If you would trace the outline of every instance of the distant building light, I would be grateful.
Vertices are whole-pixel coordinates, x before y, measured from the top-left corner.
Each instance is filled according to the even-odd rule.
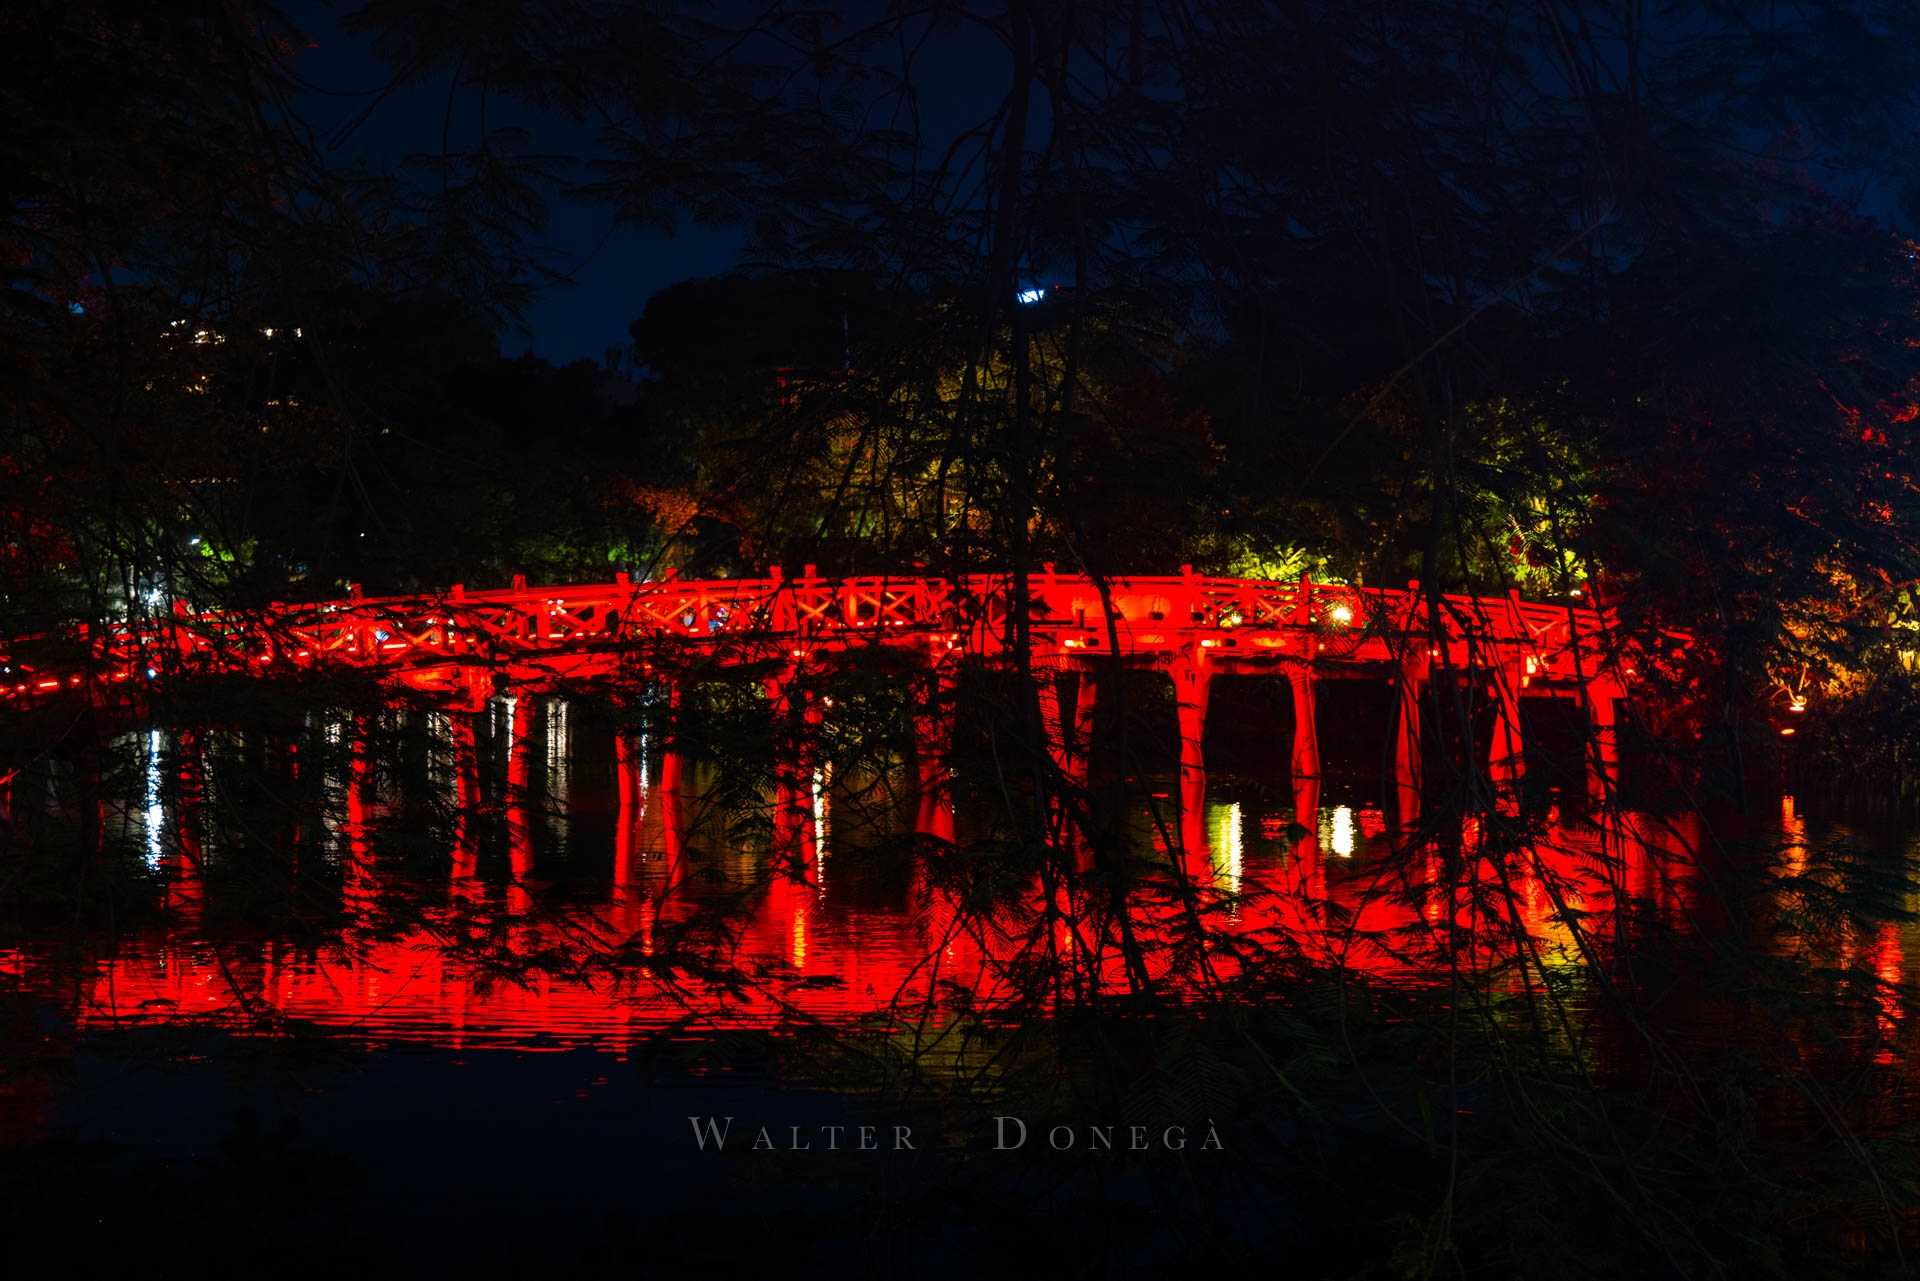
[[[1017,302],[1029,305],[1039,303],[1045,298],[1046,292],[1045,288],[1030,288],[1018,292],[1016,296]]]

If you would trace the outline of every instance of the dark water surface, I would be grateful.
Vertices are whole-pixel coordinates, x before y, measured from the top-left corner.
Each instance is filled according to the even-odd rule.
[[[795,1275],[972,1275],[987,1248],[1075,1274],[1152,1274],[1187,1257],[1253,1260],[1291,1239],[1309,1276],[1366,1242],[1365,1222],[1340,1223],[1297,1186],[1282,1201],[1258,1173],[1259,1156],[1293,1142],[1286,1120],[1258,1111],[1210,1117],[1225,1155],[1201,1152],[1197,1128],[1172,1149],[1168,1115],[1075,1115],[1064,1151],[1037,1132],[1010,1152],[990,1084],[1013,1034],[1051,1011],[1025,984],[1037,952],[1051,946],[1124,989],[1112,921],[1079,929],[1039,916],[1050,892],[1079,920],[1091,888],[1002,883],[989,902],[915,851],[904,765],[813,778],[804,856],[795,867],[770,857],[752,797],[691,766],[668,795],[653,760],[623,805],[609,748],[572,728],[560,702],[545,709],[538,806],[491,835],[468,864],[445,853],[444,775],[393,770],[355,790],[343,776],[321,831],[295,834],[287,870],[259,875],[244,841],[209,833],[186,855],[161,784],[168,756],[159,734],[127,741],[134,801],[109,821],[108,856],[133,860],[145,907],[79,941],[43,933],[0,948],[10,1054],[0,1096],[12,1274],[52,1240],[104,1275],[143,1258],[164,1275],[476,1268],[569,1274],[645,1265],[668,1275],[783,1261]],[[1176,944],[1188,906],[1143,895],[1130,924],[1148,940],[1153,983],[1198,996],[1251,963],[1239,941],[1390,991],[1459,982],[1434,966],[1435,944],[1497,992],[1548,979],[1601,1070],[1638,1070],[1591,1009],[1594,984],[1631,975],[1645,938],[1724,931],[1728,912],[1705,825],[1694,815],[1544,816],[1521,858],[1495,853],[1476,823],[1408,857],[1365,781],[1297,788],[1223,774],[1183,789],[1170,778],[1127,818],[1133,846],[1194,889],[1212,942],[1202,950]],[[1886,988],[1841,1034],[1902,1075],[1909,1034],[1898,998],[1920,926],[1897,920],[1821,939],[1832,967],[1870,971]],[[1786,800],[1746,835],[1763,873],[1790,885],[1826,832]],[[925,1106],[902,1074],[974,1081],[970,1111]],[[1445,860],[1484,862],[1491,895],[1446,889]],[[694,1117],[735,1117],[727,1151],[701,1150]],[[1503,945],[1473,941],[1495,922],[1533,958],[1506,978]],[[952,823],[963,847],[990,837],[964,794]],[[765,1124],[775,1151],[752,1145]]]

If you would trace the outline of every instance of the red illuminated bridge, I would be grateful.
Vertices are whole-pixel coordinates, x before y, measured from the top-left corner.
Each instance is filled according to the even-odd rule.
[[[1005,663],[1011,647],[1011,576],[824,578],[809,569],[802,577],[645,582],[529,587],[378,597],[278,605],[252,613],[176,614],[152,624],[117,626],[12,655],[0,707],[83,700],[98,708],[137,713],[155,691],[184,678],[267,679],[304,672],[359,671],[435,700],[451,711],[477,711],[495,693],[561,693],[618,676],[674,684],[694,669],[741,668],[764,680],[773,710],[798,732],[819,720],[812,678],[849,653],[883,647],[923,677],[916,723],[924,762],[943,757],[952,700],[941,697],[963,662]],[[1496,785],[1512,786],[1522,771],[1519,701],[1525,695],[1578,699],[1590,719],[1589,783],[1597,794],[1617,785],[1615,707],[1634,675],[1607,612],[1576,603],[1542,604],[1506,597],[1428,596],[1419,591],[1194,575],[1095,579],[1047,570],[1029,578],[1032,659],[1052,756],[1068,777],[1083,777],[1100,676],[1119,667],[1165,672],[1176,689],[1183,774],[1198,774],[1210,685],[1214,675],[1285,675],[1296,712],[1291,764],[1296,778],[1320,775],[1314,687],[1324,679],[1387,676],[1397,687],[1395,783],[1402,814],[1418,811],[1421,696],[1435,678],[1481,680],[1498,711],[1488,770]]]

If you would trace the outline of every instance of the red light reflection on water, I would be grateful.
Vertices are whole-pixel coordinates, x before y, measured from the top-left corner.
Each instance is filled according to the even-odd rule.
[[[994,1006],[1050,972],[1041,962],[1063,957],[1081,978],[1124,991],[1130,971],[1115,925],[1097,914],[1105,892],[1082,878],[1054,885],[1051,918],[1043,886],[981,915],[919,868],[893,900],[841,891],[827,844],[804,867],[767,874],[765,855],[691,850],[679,819],[677,789],[653,788],[625,798],[648,825],[616,834],[612,885],[598,902],[540,911],[529,881],[531,846],[515,831],[509,886],[478,884],[469,859],[456,858],[453,891],[421,928],[396,938],[348,939],[313,950],[278,940],[214,948],[186,920],[132,942],[96,968],[79,1017],[90,1028],[188,1018],[242,1027],[288,1018],[381,1040],[542,1048],[594,1043],[620,1051],[644,1034],[685,1025],[688,1032],[889,1015],[904,1024]],[[1143,895],[1130,920],[1152,982],[1190,988],[1233,975],[1247,946],[1279,947],[1377,979],[1418,982],[1448,945],[1466,967],[1498,963],[1523,935],[1543,965],[1598,960],[1617,935],[1616,911],[1632,898],[1671,918],[1693,905],[1690,850],[1696,827],[1631,816],[1606,831],[1577,825],[1550,828],[1523,851],[1496,857],[1471,824],[1454,848],[1396,856],[1376,811],[1319,806],[1316,794],[1296,797],[1290,815],[1246,815],[1238,803],[1198,809],[1205,821],[1167,824],[1178,847],[1159,863],[1165,885],[1192,885],[1199,916],[1216,935],[1205,950],[1188,945],[1193,914],[1172,893]],[[508,956],[563,956],[577,963],[492,982],[450,939],[465,922],[451,907],[509,919]],[[350,787],[342,853],[348,894],[376,894],[380,872],[369,848],[367,803]],[[737,979],[684,977],[670,986],[636,973],[693,938],[709,945],[701,958],[732,968]],[[712,918],[718,880],[744,896],[740,915]],[[1881,939],[1875,965],[1898,975],[1899,943]],[[594,963],[610,953],[626,958],[625,969]]]

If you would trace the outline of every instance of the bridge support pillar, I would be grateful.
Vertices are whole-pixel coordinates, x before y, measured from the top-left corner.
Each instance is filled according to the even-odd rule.
[[[682,729],[682,687],[678,681],[668,679],[665,683],[667,707],[665,722],[659,731],[660,774],[651,797],[661,816],[662,849],[668,887],[675,885],[683,868],[682,858],[688,832],[687,813],[681,793],[683,780]]]
[[[1320,749],[1318,740],[1315,679],[1312,667],[1307,664],[1295,664],[1286,671],[1291,690],[1294,719],[1294,728],[1290,759],[1291,776],[1295,781],[1320,778],[1322,773]]]
[[[374,888],[370,822],[374,795],[374,776],[372,749],[375,718],[363,713],[355,713],[347,726],[349,754],[345,802],[346,806],[345,832],[347,847],[343,891],[350,908],[368,907]]]
[[[1058,773],[1070,783],[1076,779],[1069,736],[1068,709],[1063,703],[1059,671],[1050,667],[1035,670],[1034,676],[1045,748]]]
[[[1207,867],[1207,841],[1205,822],[1206,777],[1204,771],[1183,770],[1179,774],[1179,799],[1178,836],[1182,851],[1192,860],[1188,866],[1189,874],[1203,880]]]
[[[509,912],[523,911],[532,904],[527,882],[532,876],[534,859],[531,811],[533,732],[540,710],[540,700],[525,692],[515,692],[507,699],[506,820],[511,880],[507,892]]]
[[[1201,659],[1183,658],[1175,661],[1169,672],[1174,684],[1176,714],[1179,738],[1178,770],[1183,790],[1189,786],[1188,780],[1205,775],[1204,739],[1212,673]]]
[[[283,798],[284,817],[275,824],[275,850],[296,867],[301,853],[302,827],[300,820],[302,767],[300,736],[293,727],[282,727],[269,732],[264,743],[265,769],[275,793]]]
[[[667,714],[659,735],[660,773],[657,788],[660,794],[678,796],[682,781],[683,759],[681,743],[682,691],[679,681],[665,681]]]
[[[105,840],[105,807],[101,763],[101,746],[88,727],[80,729],[81,739],[73,754],[81,848],[87,857],[97,859],[103,855]]]
[[[203,740],[198,730],[183,729],[174,736],[174,762],[175,788],[170,817],[170,840],[164,856],[166,875],[166,902],[169,909],[188,919],[196,915],[202,901],[201,862],[202,858],[204,806],[207,793]]]
[[[1595,806],[1618,801],[1620,782],[1617,729],[1617,703],[1624,693],[1618,683],[1609,679],[1598,678],[1587,682],[1584,692],[1590,723],[1586,757],[1586,778],[1589,801]]]
[[[1042,670],[1035,676],[1048,752],[1058,770],[1075,787],[1085,788],[1089,777],[1098,694],[1094,676],[1090,671],[1082,670],[1075,676],[1072,702],[1067,702],[1062,678],[1065,673],[1055,670]]]
[[[616,726],[614,733],[615,775],[617,802],[613,883],[617,891],[635,884],[635,843],[644,810],[646,789],[645,766],[637,736],[624,726]]]
[[[1525,775],[1524,741],[1521,718],[1521,694],[1526,678],[1525,661],[1501,662],[1492,673],[1495,718],[1488,762],[1489,778],[1496,791],[1511,797],[1517,790]]]
[[[1296,776],[1292,782],[1293,822],[1297,830],[1293,850],[1294,859],[1306,862],[1314,859],[1318,855],[1319,816],[1322,785],[1318,776]]]
[[[452,876],[457,879],[471,878],[476,872],[478,853],[478,813],[481,802],[481,787],[477,729],[472,713],[456,710],[446,713],[453,790],[452,853]]]
[[[1419,821],[1422,802],[1423,760],[1421,709],[1428,678],[1430,660],[1421,642],[1409,642],[1409,651],[1402,659],[1396,679],[1396,717],[1393,760],[1395,813],[1402,827],[1412,827]]]
[[[811,862],[818,851],[813,806],[819,732],[824,712],[816,695],[805,686],[799,665],[793,662],[765,679],[765,688],[773,718],[774,762],[773,853],[796,866]]]
[[[958,675],[950,663],[937,666],[915,683],[913,712],[916,791],[915,834],[935,837],[950,842],[955,838],[954,818],[951,791],[951,755],[956,710],[954,701]]]
[[[1085,785],[1091,776],[1099,693],[1098,681],[1091,667],[1080,669],[1077,680],[1073,733],[1069,748],[1077,781]]]

